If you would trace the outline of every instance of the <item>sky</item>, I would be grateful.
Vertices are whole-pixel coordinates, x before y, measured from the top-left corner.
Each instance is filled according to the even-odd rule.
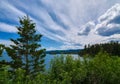
[[[22,17],[26,15],[29,15],[30,19],[34,22],[36,23],[36,27],[37,33],[39,33],[43,35],[41,42],[43,48],[45,48],[48,50],[55,50],[76,49],[80,49],[84,47],[84,45],[89,44],[103,43],[111,41],[120,41],[120,0],[0,0],[0,43],[4,44],[8,46],[13,43],[8,39],[12,38],[14,39],[18,38],[16,26],[19,26],[19,17]]]

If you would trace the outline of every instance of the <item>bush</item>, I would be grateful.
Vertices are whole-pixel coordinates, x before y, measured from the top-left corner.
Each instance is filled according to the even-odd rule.
[[[57,81],[64,82],[62,81],[67,82],[63,84],[71,84],[69,83],[73,84],[77,84],[83,81],[86,76],[86,72],[87,72],[85,67],[80,59],[74,59],[72,56],[68,55],[69,56],[64,57],[66,56],[54,57],[56,58],[52,60],[49,73],[50,75],[51,80],[55,80],[56,79]]]
[[[88,73],[87,73],[88,75],[86,80],[88,81],[88,84],[119,84],[120,82],[119,77],[120,79],[120,58],[118,57],[112,57],[108,55],[108,54],[104,52],[101,52],[99,53],[91,60],[86,64],[84,65],[87,65]]]
[[[14,76],[9,73],[9,67],[3,67],[3,70],[0,71],[0,84],[120,84],[120,79],[119,81],[120,75],[120,58],[116,56],[110,57],[112,56],[108,56],[110,55],[104,52],[100,52],[94,57],[93,58],[85,57],[81,60],[80,58],[76,59],[75,59],[71,56],[70,55],[66,56],[57,56],[51,61],[50,68],[47,70],[48,72],[41,73],[41,72],[37,74],[34,78],[35,79],[31,79],[29,75],[25,78],[24,77],[24,73],[25,71],[21,69],[17,69],[15,72]],[[24,80],[25,79],[27,80]]]

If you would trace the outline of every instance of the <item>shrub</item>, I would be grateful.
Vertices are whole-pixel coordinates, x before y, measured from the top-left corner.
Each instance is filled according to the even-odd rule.
[[[9,70],[9,66],[3,67],[2,66],[3,70],[0,70],[0,84],[120,84],[120,79],[119,81],[120,75],[120,58],[116,56],[110,57],[112,56],[108,56],[110,55],[104,52],[101,52],[96,55],[96,56],[91,58],[87,57],[81,60],[80,58],[76,59],[69,55],[65,56],[56,56],[51,62],[50,67],[47,71],[49,72],[41,73],[41,72],[37,74],[34,78],[35,79],[31,79],[30,76],[28,76],[25,78],[24,75],[23,75],[25,71],[21,69],[20,68],[15,71],[15,78],[11,77],[11,75],[8,70]],[[25,81],[24,78],[26,79]]]

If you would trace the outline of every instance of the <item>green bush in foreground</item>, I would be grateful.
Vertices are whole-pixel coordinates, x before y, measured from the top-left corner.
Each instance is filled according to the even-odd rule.
[[[111,57],[106,53],[101,53],[100,51],[100,53],[96,55],[97,56],[85,64],[87,66],[88,70],[87,69],[88,74],[86,81],[88,81],[88,84],[92,84],[90,83],[95,84],[120,84],[120,79],[119,81],[120,75],[120,58],[118,57]]]
[[[108,56],[110,55],[104,52],[100,52],[93,58],[86,57],[82,59],[78,58],[79,59],[75,59],[71,56],[70,55],[66,56],[57,56],[51,61],[50,68],[46,71],[48,72],[42,73],[38,73],[36,77],[33,78],[35,79],[30,79],[30,78],[28,75],[25,81],[23,75],[25,71],[21,69],[16,70],[16,76],[14,80],[12,79],[11,78],[11,74],[6,70],[8,70],[8,66],[7,68],[4,68],[4,71],[0,71],[0,84],[120,84],[120,79],[119,81],[120,75],[120,58],[116,56],[110,57],[112,56]]]

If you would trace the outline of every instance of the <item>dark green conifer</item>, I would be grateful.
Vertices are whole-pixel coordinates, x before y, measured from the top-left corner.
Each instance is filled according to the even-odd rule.
[[[4,49],[4,45],[2,44],[0,44],[0,56],[1,56]]]
[[[41,34],[36,34],[35,25],[36,27],[35,23],[32,22],[32,20],[30,20],[28,16],[24,16],[26,17],[20,18],[20,26],[17,27],[18,31],[19,38],[15,39],[11,39],[11,40],[14,44],[9,47],[6,48],[6,50],[9,56],[11,57],[12,61],[10,63],[11,67],[13,71],[19,68],[23,68],[21,69],[25,70],[25,76],[30,75],[32,76],[37,74],[38,73],[42,71],[44,71],[44,66],[45,66],[44,62],[45,54],[45,49],[42,49],[40,43],[38,43],[42,40],[40,40],[42,36]]]

